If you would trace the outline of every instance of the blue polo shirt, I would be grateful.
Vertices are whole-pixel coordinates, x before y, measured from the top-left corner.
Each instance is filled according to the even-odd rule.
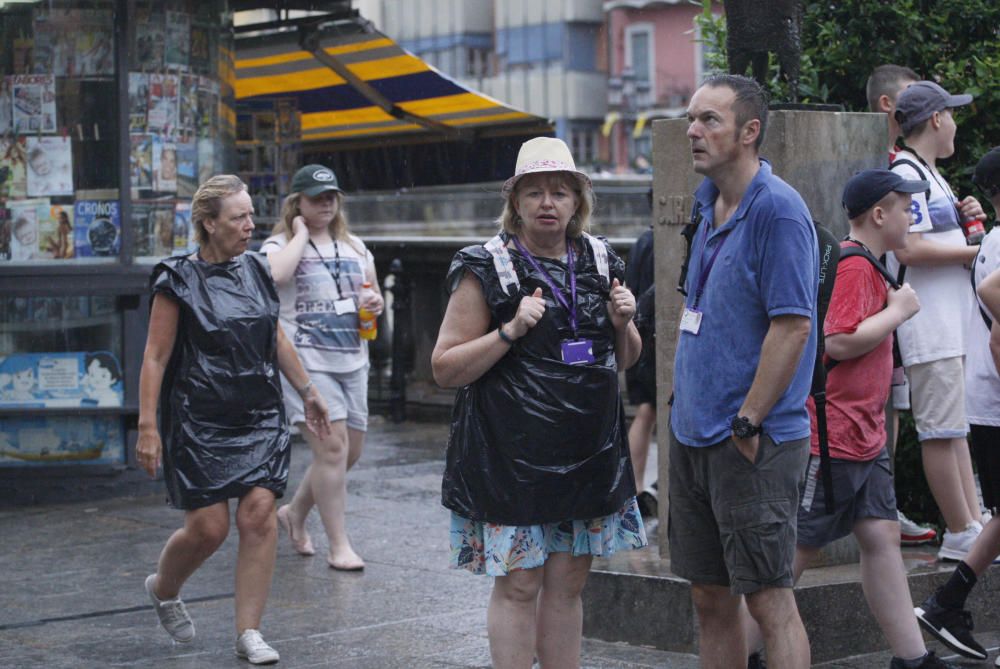
[[[703,314],[698,335],[681,331],[676,352],[674,375],[674,402],[671,413],[671,428],[681,444],[698,447],[719,443],[731,434],[730,424],[747,395],[757,369],[761,347],[773,317],[789,314],[812,317],[813,327],[793,380],[763,422],[764,431],[777,442],[807,438],[811,432],[806,402],[810,387],[816,347],[815,306],[818,287],[818,246],[810,212],[799,194],[771,171],[770,164],[761,159],[761,167],[747,189],[733,217],[718,229],[714,229],[714,205],[719,189],[706,178],[695,192],[695,207],[703,219],[693,240],[686,286],[686,306],[694,309],[697,290],[714,253],[719,252],[704,282],[697,309]]]

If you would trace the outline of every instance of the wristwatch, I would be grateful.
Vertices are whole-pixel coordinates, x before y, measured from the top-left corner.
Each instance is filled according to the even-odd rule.
[[[762,433],[762,427],[758,425],[754,425],[749,419],[743,416],[737,416],[732,419],[731,427],[733,435],[741,439],[748,439]]]

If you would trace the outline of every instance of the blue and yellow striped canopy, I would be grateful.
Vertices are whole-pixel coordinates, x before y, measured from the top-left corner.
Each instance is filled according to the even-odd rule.
[[[422,133],[474,130],[499,126],[536,126],[548,124],[544,119],[510,107],[486,95],[468,90],[402,48],[384,34],[373,32],[321,39],[317,44],[321,57],[332,60],[363,83],[360,89],[300,45],[292,32],[237,44],[235,96],[239,102],[251,102],[258,98],[295,97],[301,114],[301,138],[303,142],[348,140]],[[382,99],[373,101],[372,91]],[[395,107],[386,110],[386,102]],[[426,120],[422,124],[413,117]]]

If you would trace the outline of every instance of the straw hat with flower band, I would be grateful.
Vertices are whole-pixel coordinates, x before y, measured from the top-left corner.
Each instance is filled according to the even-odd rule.
[[[576,168],[574,160],[566,143],[557,138],[545,137],[538,137],[523,143],[517,157],[514,176],[507,179],[502,188],[501,193],[504,198],[509,197],[520,178],[528,174],[543,172],[567,172],[573,175],[579,182],[583,190],[592,190],[592,184],[590,179],[587,175]]]

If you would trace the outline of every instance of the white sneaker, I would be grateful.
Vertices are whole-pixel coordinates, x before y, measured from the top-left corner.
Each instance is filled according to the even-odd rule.
[[[170,636],[177,642],[186,643],[191,641],[195,636],[195,628],[183,602],[179,597],[172,600],[159,600],[153,592],[153,583],[156,578],[156,574],[150,574],[145,581],[145,588],[157,614],[161,625]]]
[[[246,629],[237,640],[235,651],[237,656],[248,661],[252,664],[258,665],[263,664],[270,664],[278,662],[280,658],[279,653],[264,641],[259,631],[254,629]]]
[[[938,559],[943,561],[946,560],[958,561],[964,559],[981,532],[983,527],[976,521],[969,523],[964,531],[957,533],[953,533],[947,530],[945,531],[943,540],[938,555]]]
[[[913,546],[933,542],[937,535],[934,529],[920,525],[905,516],[902,511],[897,509],[898,521],[900,525],[901,545],[906,546]]]

